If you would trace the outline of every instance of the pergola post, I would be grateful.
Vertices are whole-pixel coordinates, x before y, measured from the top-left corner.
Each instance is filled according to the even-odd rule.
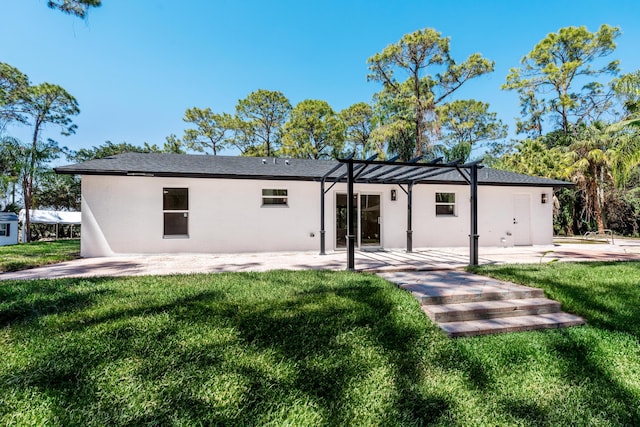
[[[352,159],[349,159],[347,163],[348,167],[347,180],[347,210],[348,214],[347,245],[348,256],[347,259],[347,270],[353,271],[355,268],[355,231],[356,213],[353,205],[354,191],[354,164]]]
[[[412,251],[412,232],[413,234],[412,225],[412,192],[413,182],[409,182],[407,186],[407,220],[406,251],[410,254]]]
[[[477,176],[478,164],[472,164],[470,168],[470,209],[471,213],[470,218],[471,218],[470,231],[470,266],[478,266],[478,223],[477,214],[478,182]]]
[[[325,255],[326,246],[325,241],[325,186],[325,182],[324,177],[321,181],[320,192],[321,202],[320,200],[321,210],[321,218],[320,239],[320,255]]]
[[[321,184],[322,197],[338,182],[343,182],[346,177],[347,185],[347,231],[346,235],[347,245],[347,270],[355,270],[356,222],[357,209],[354,205],[354,183],[379,184],[398,184],[407,196],[407,252],[413,252],[412,206],[413,184],[418,183],[427,183],[429,178],[433,178],[453,170],[457,171],[465,182],[470,185],[470,207],[471,213],[470,242],[470,265],[478,265],[478,228],[477,211],[478,185],[477,170],[482,167],[479,161],[461,164],[462,160],[441,164],[441,159],[436,159],[428,163],[418,163],[419,159],[414,159],[408,162],[396,162],[396,158],[385,161],[376,161],[372,159],[354,159],[352,155],[345,159],[338,159],[339,164],[324,175]],[[328,190],[324,190],[324,180],[346,163],[347,171],[336,177],[331,177],[333,183]],[[324,211],[324,200],[321,200],[321,206]],[[321,221],[321,227],[324,228],[324,217]],[[407,184],[407,191],[402,185]],[[366,171],[367,166],[373,166]],[[323,242],[320,248],[324,248]]]

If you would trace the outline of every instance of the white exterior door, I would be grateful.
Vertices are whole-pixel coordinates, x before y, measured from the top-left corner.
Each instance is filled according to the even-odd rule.
[[[526,194],[514,194],[513,225],[513,233],[514,245],[531,245],[531,206],[530,195]]]

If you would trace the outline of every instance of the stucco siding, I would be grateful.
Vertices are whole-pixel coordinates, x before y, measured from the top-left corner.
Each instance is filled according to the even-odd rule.
[[[85,257],[132,253],[229,253],[273,251],[320,251],[320,186],[319,182],[227,179],[207,179],[84,175],[82,179],[82,222],[83,226],[81,254]],[[517,243],[518,232],[528,229],[528,244],[550,244],[552,239],[552,193],[551,188],[479,186],[478,202],[479,244],[483,246],[511,246]],[[413,191],[413,248],[464,246],[469,245],[469,186],[465,185],[415,185]],[[381,203],[381,246],[385,248],[404,248],[406,244],[407,216],[407,195],[396,185],[356,184],[355,192],[361,194],[379,194]],[[189,188],[188,237],[163,237],[163,188]],[[346,193],[346,185],[341,183],[329,190],[325,197],[326,250],[336,249],[336,193]],[[436,216],[435,202],[436,192],[455,193],[455,216]],[[287,189],[288,207],[262,206],[262,189]],[[514,214],[528,202],[529,209],[527,219],[514,225]],[[547,193],[547,203],[541,204],[541,193]],[[391,201],[391,189],[396,190],[397,200]]]
[[[83,200],[82,205],[83,219],[82,256],[97,256],[118,253],[174,253],[184,252],[207,253],[301,250],[316,250],[319,246],[319,188],[317,183],[307,182],[170,178],[83,176],[82,181]],[[163,238],[163,188],[189,188],[188,231],[188,238]],[[262,188],[269,189],[288,189],[289,207],[262,207]]]

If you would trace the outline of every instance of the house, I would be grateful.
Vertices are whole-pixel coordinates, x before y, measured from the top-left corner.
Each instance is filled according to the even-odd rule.
[[[322,160],[238,157],[150,153],[127,153],[56,168],[57,173],[82,175],[82,219],[81,256],[88,257],[133,253],[221,253],[293,251],[342,250],[346,245],[348,203],[344,169],[338,161]],[[410,236],[414,248],[465,246],[469,244],[471,216],[469,182],[459,167],[439,165],[443,168],[425,174],[409,165],[395,166],[379,164],[371,167],[359,164],[354,186],[353,208],[356,215],[355,245],[360,249],[405,248]],[[552,187],[572,185],[566,182],[534,177],[486,168],[477,169],[477,209],[479,244],[485,246],[541,245],[552,243]]]
[[[0,246],[13,245],[18,243],[18,224],[19,220],[17,215],[12,212],[0,212]]]

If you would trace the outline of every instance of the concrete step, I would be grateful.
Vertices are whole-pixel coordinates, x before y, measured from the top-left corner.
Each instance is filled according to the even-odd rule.
[[[498,318],[553,313],[559,312],[562,309],[560,303],[546,298],[529,298],[525,299],[494,300],[460,303],[436,305],[423,305],[422,310],[434,321],[439,323]]]
[[[516,332],[543,329],[559,328],[580,325],[586,323],[581,317],[562,312],[545,314],[521,316],[479,320],[452,322],[439,323],[439,326],[451,337],[465,337],[490,334],[510,332]]]
[[[450,304],[489,301],[512,300],[516,299],[537,298],[544,298],[544,291],[541,289],[515,285],[503,286],[495,286],[483,284],[475,286],[444,287],[439,285],[419,284],[401,284],[400,287],[409,291],[420,301],[421,305]]]

